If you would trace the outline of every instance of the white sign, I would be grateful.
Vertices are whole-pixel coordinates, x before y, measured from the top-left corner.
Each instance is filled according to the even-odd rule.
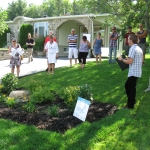
[[[74,116],[83,121],[85,121],[89,107],[90,103],[91,102],[80,97],[78,97],[78,98],[75,109],[73,115]]]

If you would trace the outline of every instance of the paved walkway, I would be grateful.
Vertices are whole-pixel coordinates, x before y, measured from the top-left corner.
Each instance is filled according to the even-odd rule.
[[[30,62],[32,63],[27,63],[28,59],[26,58],[25,57],[22,61],[22,64],[20,70],[20,76],[23,76],[39,72],[44,71],[47,67],[47,63],[46,65],[47,60],[46,57],[40,57],[42,58],[38,57],[40,58],[34,58],[34,61]],[[4,61],[0,61],[0,79],[6,74],[11,72],[11,69],[9,65],[10,60],[2,60]],[[57,61],[56,66],[55,64],[56,68],[65,66],[69,66],[69,59],[66,57],[60,57]],[[95,58],[87,58],[87,61],[95,61]],[[73,60],[73,65],[74,63],[74,58]],[[15,73],[16,75],[16,71],[15,69]]]

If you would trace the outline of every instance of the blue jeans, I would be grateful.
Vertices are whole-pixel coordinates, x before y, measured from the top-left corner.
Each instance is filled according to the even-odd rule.
[[[117,46],[110,46],[109,49],[109,63],[116,63],[116,56],[117,52],[116,52],[117,50]],[[112,50],[114,52],[114,56],[112,60]]]

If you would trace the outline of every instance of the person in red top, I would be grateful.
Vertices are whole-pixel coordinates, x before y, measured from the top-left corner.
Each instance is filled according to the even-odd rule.
[[[45,38],[44,45],[45,47],[45,45],[49,40],[50,42],[50,35],[53,35],[53,41],[57,42],[57,40],[55,36],[54,38],[53,31],[50,31],[48,36]]]
[[[50,41],[50,35],[52,35],[53,37],[53,42],[54,40],[57,44],[57,38],[55,37],[53,35],[53,31],[50,31],[48,36],[45,38],[44,43],[44,48],[46,44],[46,43]],[[48,71],[48,67],[47,67],[46,71]],[[48,61],[47,60],[47,64],[48,66]],[[47,58],[47,54],[46,52],[46,56]],[[55,66],[54,65],[54,67],[55,67]]]
[[[130,46],[129,47],[128,39],[129,35],[134,34],[136,33],[132,32],[132,27],[128,27],[128,32],[125,34],[124,39],[125,37],[124,43],[125,55],[128,55],[129,54],[129,50]]]

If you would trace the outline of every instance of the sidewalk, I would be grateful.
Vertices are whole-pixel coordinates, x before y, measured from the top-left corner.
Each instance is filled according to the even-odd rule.
[[[20,68],[20,76],[23,76],[39,72],[44,71],[46,70],[47,66],[47,61],[46,57],[41,57],[37,58],[34,58],[34,61],[33,61],[29,63],[27,63],[28,59],[29,58],[25,58],[22,60],[22,64]],[[11,60],[2,60],[4,61],[0,61],[0,79],[6,74],[11,72],[11,69],[9,65],[10,61]],[[55,65],[56,68],[65,66],[69,66],[69,59],[66,57],[59,57],[59,59],[58,59],[56,64]],[[87,62],[90,61],[95,61],[95,58],[87,58]],[[74,58],[73,60],[73,65],[74,63]],[[16,71],[15,69],[15,73],[16,75]]]

